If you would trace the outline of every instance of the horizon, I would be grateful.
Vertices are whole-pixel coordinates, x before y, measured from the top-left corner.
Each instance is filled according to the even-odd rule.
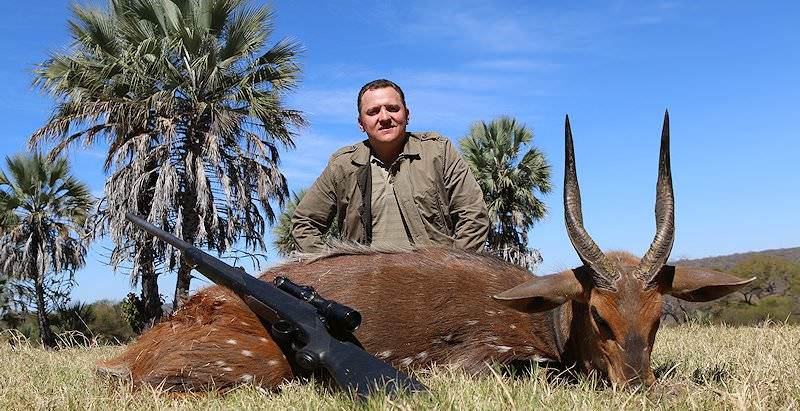
[[[543,151],[552,167],[553,191],[541,197],[550,212],[530,231],[529,244],[545,257],[536,274],[545,274],[580,265],[564,229],[562,203],[564,116],[570,114],[586,229],[603,250],[623,249],[642,256],[655,232],[654,209],[659,137],[665,108],[670,112],[672,168],[676,207],[676,238],[670,260],[693,259],[800,246],[800,221],[795,210],[799,202],[797,156],[800,152],[800,135],[794,121],[798,118],[800,51],[796,45],[800,3],[785,1],[764,5],[721,2],[590,3],[574,8],[543,2],[430,2],[388,3],[274,1],[274,32],[268,44],[291,36],[307,49],[300,58],[304,77],[295,92],[286,98],[286,106],[304,111],[311,125],[297,132],[296,151],[281,150],[282,168],[292,192],[311,185],[335,149],[364,139],[356,124],[355,98],[360,86],[376,78],[390,78],[404,89],[411,114],[410,131],[439,131],[457,144],[473,122],[509,115],[528,125],[534,132],[533,145]],[[3,157],[26,150],[27,137],[45,122],[54,103],[30,86],[34,64],[68,45],[68,0],[0,4],[4,44],[2,102],[5,141],[0,152]],[[128,277],[105,266],[102,255],[108,239],[93,244],[84,269],[77,271],[73,300],[121,299],[131,290]],[[102,195],[104,146],[68,151],[74,174],[88,184],[94,196]],[[175,279],[174,273],[160,277],[160,292],[171,302]],[[280,261],[270,248],[268,266]],[[201,278],[192,282],[192,289],[209,283]]]

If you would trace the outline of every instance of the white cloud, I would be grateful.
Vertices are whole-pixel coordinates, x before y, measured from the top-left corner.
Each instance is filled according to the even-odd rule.
[[[618,27],[628,24],[656,25],[677,14],[679,6],[676,2],[664,1],[656,4],[625,1],[602,3],[601,7],[591,7],[581,6],[572,8],[550,7],[546,4],[514,3],[447,1],[439,1],[424,4],[416,8],[408,20],[413,22],[399,28],[397,32],[412,40],[421,38],[430,41],[434,39],[468,51],[474,54],[508,54],[577,51],[603,52],[609,35]],[[392,29],[393,25],[386,27]]]
[[[297,149],[285,152],[281,156],[281,170],[294,189],[304,188],[310,186],[325,166],[330,156],[338,149],[344,146],[358,141],[358,135],[349,135],[337,137],[317,134],[311,129],[307,129],[296,139]]]
[[[491,59],[471,61],[465,64],[467,68],[492,71],[515,72],[550,71],[557,69],[562,65],[557,63],[544,61],[540,61],[524,58],[503,58],[499,59]]]
[[[306,88],[299,91],[290,98],[290,106],[295,107],[299,107],[309,119],[312,125],[316,122],[348,123],[356,121],[357,114],[355,106],[355,98],[357,94],[357,90],[349,89],[310,89]]]

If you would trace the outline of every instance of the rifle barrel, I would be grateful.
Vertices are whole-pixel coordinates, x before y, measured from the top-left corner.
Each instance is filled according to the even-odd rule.
[[[392,393],[405,390],[414,391],[426,391],[426,387],[411,377],[399,371],[350,342],[338,340],[331,335],[320,318],[317,309],[310,304],[295,297],[275,286],[250,275],[242,269],[233,267],[169,233],[158,228],[135,214],[127,213],[126,218],[139,228],[164,241],[181,251],[181,255],[198,271],[215,283],[225,287],[237,294],[258,316],[273,323],[279,319],[289,323],[304,335],[305,346],[296,353],[297,361],[304,360],[309,369],[324,367],[340,387],[356,394],[363,400],[377,389]]]

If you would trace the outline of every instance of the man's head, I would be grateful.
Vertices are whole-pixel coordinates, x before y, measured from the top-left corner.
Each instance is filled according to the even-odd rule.
[[[406,126],[410,117],[410,113],[406,105],[402,89],[396,83],[383,79],[379,79],[366,84],[361,88],[357,102],[359,111],[358,122],[360,127],[368,136],[373,147],[384,161],[391,161],[401,152],[406,130]]]

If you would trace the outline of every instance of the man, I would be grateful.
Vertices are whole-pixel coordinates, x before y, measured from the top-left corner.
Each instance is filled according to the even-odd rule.
[[[357,100],[359,127],[369,137],[360,143],[340,149],[332,155],[326,167],[298,205],[292,218],[293,226],[292,234],[301,252],[316,252],[325,247],[322,237],[336,217],[340,229],[339,238],[370,245],[385,245],[403,247],[416,247],[435,244],[447,245],[470,250],[481,250],[486,240],[489,222],[481,190],[470,170],[447,138],[435,133],[411,133],[406,131],[410,116],[401,87],[388,80],[381,79],[365,84],[360,91]]]

